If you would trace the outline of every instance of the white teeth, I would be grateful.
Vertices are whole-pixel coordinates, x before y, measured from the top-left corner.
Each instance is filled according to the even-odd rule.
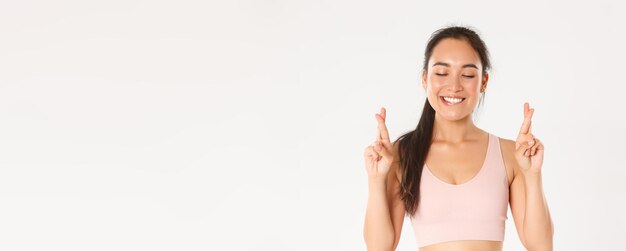
[[[444,100],[450,103],[458,103],[464,100],[461,98],[457,98],[443,97]]]

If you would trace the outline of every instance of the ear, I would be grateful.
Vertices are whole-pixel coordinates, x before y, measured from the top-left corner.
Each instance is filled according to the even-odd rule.
[[[485,92],[485,90],[486,90],[489,78],[489,74],[487,73],[485,73],[485,75],[483,77],[480,90],[482,90],[479,92]]]
[[[426,88],[426,84],[427,74],[426,70],[422,70],[422,77],[421,75],[422,79],[421,80],[423,89],[425,90]]]

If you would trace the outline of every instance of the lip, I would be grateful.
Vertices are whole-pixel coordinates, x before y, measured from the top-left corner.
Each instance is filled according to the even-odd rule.
[[[462,97],[448,96],[440,96],[440,100],[447,106],[452,106],[457,105],[462,103],[467,99]],[[457,103],[450,103],[446,101],[445,101],[444,97],[459,98],[463,99],[462,100],[461,102]]]

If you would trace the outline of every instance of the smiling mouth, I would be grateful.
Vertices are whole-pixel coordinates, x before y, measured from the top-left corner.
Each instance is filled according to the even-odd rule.
[[[458,104],[464,101],[467,98],[457,98],[447,97],[441,96],[440,98],[444,104],[451,106],[454,105]]]

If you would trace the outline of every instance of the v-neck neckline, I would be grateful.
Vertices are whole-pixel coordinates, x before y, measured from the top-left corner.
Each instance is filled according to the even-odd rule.
[[[454,187],[459,187],[471,183],[478,178],[485,168],[489,155],[490,150],[492,143],[492,137],[491,133],[488,133],[488,143],[487,148],[483,162],[478,172],[469,180],[460,184],[452,184],[444,181],[437,177],[431,172],[426,163],[425,161],[424,163],[424,168],[433,178],[446,185]]]

